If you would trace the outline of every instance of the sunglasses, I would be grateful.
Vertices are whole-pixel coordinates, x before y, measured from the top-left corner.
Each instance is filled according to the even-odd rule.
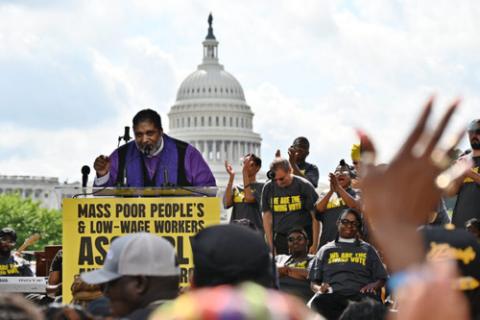
[[[359,227],[359,222],[357,221],[353,221],[346,219],[342,219],[340,220],[341,224],[342,224],[346,226],[357,227]]]
[[[479,135],[480,135],[480,129],[475,129],[477,130],[472,130],[468,131],[468,133],[474,135],[472,134]]]
[[[287,238],[288,242],[301,241],[305,239],[303,236],[299,236],[295,237],[293,236],[291,236]]]

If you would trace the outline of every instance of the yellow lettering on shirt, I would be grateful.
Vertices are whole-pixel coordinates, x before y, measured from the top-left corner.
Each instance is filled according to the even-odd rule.
[[[20,274],[20,273],[16,264],[8,264],[4,265],[0,265],[0,276],[11,275],[15,275]]]
[[[466,247],[465,249],[455,248],[446,243],[441,243],[437,244],[436,242],[430,242],[430,249],[427,255],[427,260],[431,261],[435,261],[454,258],[461,261],[466,265],[472,262],[476,257],[476,253],[474,249],[470,246]]]
[[[327,262],[327,264],[342,263],[351,263],[360,264],[364,266],[366,265],[366,261],[367,255],[366,253],[360,253],[344,252],[339,255],[337,252],[330,252]]]
[[[244,191],[240,191],[239,193],[238,189],[234,189],[233,202],[236,203],[243,203],[245,198],[245,196]]]
[[[284,196],[282,197],[274,197],[273,200],[273,208],[274,212],[289,212],[301,210],[303,206],[302,204],[301,197],[299,196]]]
[[[330,199],[328,203],[327,204],[327,209],[338,208],[336,207],[347,206],[342,198],[333,198],[335,199]]]

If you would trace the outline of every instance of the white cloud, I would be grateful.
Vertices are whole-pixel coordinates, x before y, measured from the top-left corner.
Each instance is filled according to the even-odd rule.
[[[6,91],[7,86],[0,86],[0,94],[8,104],[0,104],[2,111],[11,106],[23,112],[22,117],[9,114],[0,121],[8,132],[0,139],[0,166],[3,174],[34,174],[77,178],[81,165],[92,162],[97,153],[108,153],[113,149],[117,136],[140,107],[155,107],[162,115],[167,128],[166,114],[173,103],[178,85],[201,62],[201,42],[206,34],[208,12],[213,11],[215,33],[220,43],[220,62],[240,80],[255,114],[255,131],[263,135],[263,157],[267,163],[276,148],[286,149],[297,135],[306,135],[312,142],[311,161],[319,164],[323,180],[340,158],[348,158],[351,144],[356,141],[353,128],[363,128],[376,138],[384,160],[389,158],[410,128],[423,103],[431,93],[437,92],[439,101],[435,115],[437,119],[447,102],[459,95],[464,98],[463,106],[454,120],[450,133],[474,117],[479,118],[480,52],[479,22],[480,4],[473,0],[456,3],[449,1],[312,1],[247,1],[236,3],[220,1],[161,1],[147,0],[125,1],[50,1],[48,5],[39,6],[33,1],[10,2],[0,6],[0,83],[15,83],[17,91]],[[85,114],[82,124],[68,120],[79,108]],[[43,116],[50,126],[33,126]],[[52,120],[60,115],[66,120],[63,126]],[[35,103],[19,98],[34,95]],[[98,123],[85,115],[95,115],[102,120]],[[56,99],[63,104],[49,108]],[[41,81],[44,89],[35,91]],[[29,126],[25,125],[30,116],[33,120]],[[62,107],[66,102],[75,100],[70,105]]]

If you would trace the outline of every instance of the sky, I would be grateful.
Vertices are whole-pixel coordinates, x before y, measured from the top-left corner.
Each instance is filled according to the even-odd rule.
[[[277,148],[285,152],[296,136],[306,136],[311,142],[309,161],[318,165],[322,181],[327,181],[327,177],[342,158],[349,159],[351,145],[357,142],[355,128],[363,129],[376,141],[381,161],[388,161],[395,153],[427,99],[434,93],[436,101],[433,123],[437,120],[449,103],[458,97],[462,99],[461,107],[454,117],[446,136],[453,135],[472,119],[480,117],[480,18],[480,2],[473,0],[458,1],[440,0],[417,1],[353,0],[242,1],[114,0],[91,1],[85,0],[0,0],[0,175],[29,175],[59,177],[61,181],[80,181],[80,167],[92,164],[98,154],[108,154],[115,148],[118,137],[137,111],[147,107],[156,109],[162,116],[164,128],[168,130],[168,111],[175,101],[176,91],[181,83],[201,62],[203,40],[207,33],[207,16],[212,11],[214,32],[219,43],[219,61],[242,84],[247,102],[255,113],[254,130],[262,135],[262,158],[266,164],[271,161]],[[468,147],[465,138],[460,147]]]

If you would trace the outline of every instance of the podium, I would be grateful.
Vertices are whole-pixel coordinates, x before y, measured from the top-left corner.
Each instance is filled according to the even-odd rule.
[[[188,285],[188,277],[189,271],[193,266],[193,262],[190,244],[190,238],[203,229],[211,225],[220,223],[221,200],[217,195],[217,188],[201,187],[183,187],[179,188],[89,188],[85,189],[63,190],[63,194],[76,195],[71,198],[64,198],[62,202],[63,218],[63,301],[67,303],[71,300],[71,293],[70,289],[75,275],[98,268],[102,266],[110,244],[116,237],[137,232],[149,232],[163,237],[169,241],[175,246],[181,271],[180,278],[181,287]]]

